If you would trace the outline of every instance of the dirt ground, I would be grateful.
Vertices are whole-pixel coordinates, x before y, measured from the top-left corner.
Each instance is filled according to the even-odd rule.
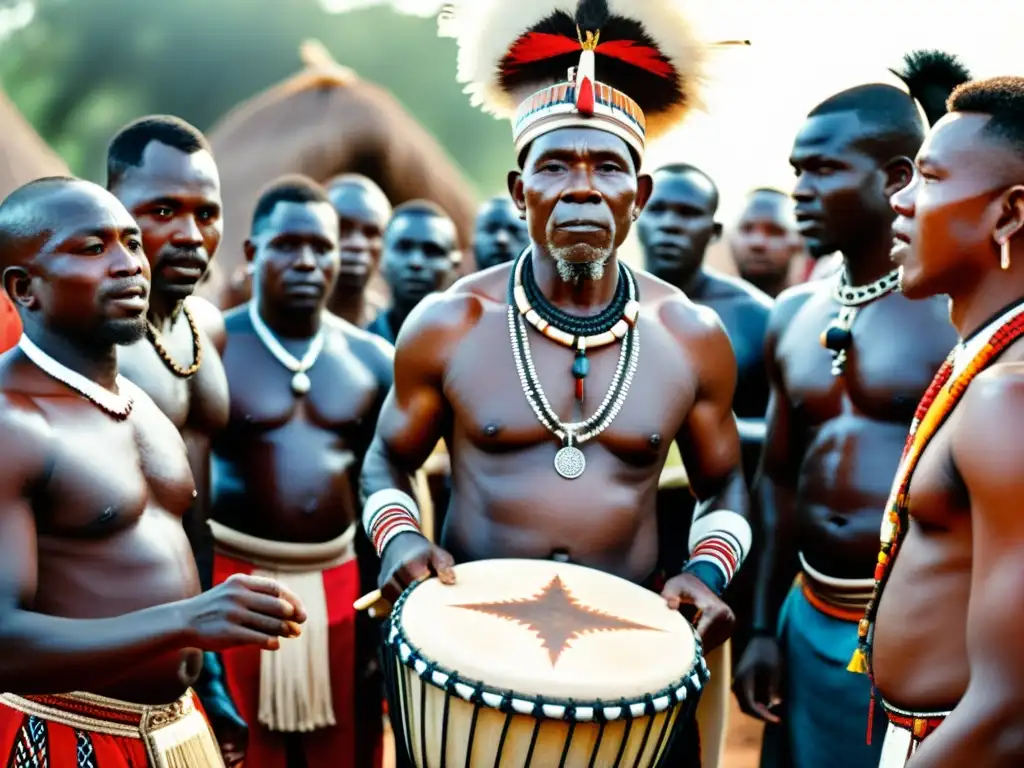
[[[719,768],[757,768],[758,764],[762,732],[762,726],[754,720],[743,715],[736,706],[733,699],[730,717],[725,756]],[[393,745],[390,739],[386,737],[386,743],[384,768],[394,768],[394,760]]]

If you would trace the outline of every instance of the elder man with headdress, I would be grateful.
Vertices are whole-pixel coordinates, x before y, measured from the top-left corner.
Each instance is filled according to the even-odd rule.
[[[909,91],[883,84],[864,84],[835,94],[812,110],[794,142],[790,160],[798,176],[793,194],[801,233],[814,253],[841,252],[845,267],[837,277],[785,290],[777,301],[769,323],[766,356],[771,387],[766,441],[756,484],[764,532],[753,615],[755,633],[737,669],[736,690],[744,710],[773,724],[767,728],[761,766],[861,768],[878,761],[882,731],[868,734],[869,681],[846,670],[873,582],[880,516],[915,406],[955,339],[942,298],[910,303],[898,291],[898,274],[891,261],[893,215],[888,198],[913,178],[913,157],[927,130],[920,108],[932,122],[944,113],[944,96],[970,76],[955,58],[934,51],[908,55],[901,75]]]
[[[896,247],[892,256],[901,267],[901,288],[909,299],[949,296],[950,317],[960,339],[918,407],[883,523],[876,592],[861,630],[862,649],[869,656],[880,719],[889,719],[881,768],[1006,767],[1024,765],[1024,659],[1022,655],[1024,580],[1024,516],[1020,515],[1024,490],[1022,425],[1024,421],[1024,190],[1024,77],[1003,77],[963,84],[948,99],[950,114],[937,124],[917,156],[917,174],[912,185],[894,196]]]
[[[500,114],[515,111],[513,134],[520,168],[508,174],[511,197],[526,217],[531,247],[508,265],[475,274],[424,300],[406,320],[396,353],[394,387],[385,404],[363,471],[364,524],[382,559],[380,585],[392,601],[405,586],[432,573],[451,583],[454,563],[505,557],[556,559],[583,564],[661,591],[670,606],[698,609],[697,630],[710,650],[731,634],[733,618],[720,596],[747,553],[751,540],[737,426],[731,409],[737,369],[727,336],[714,313],[691,303],[678,289],[619,263],[616,253],[652,192],[651,178],[638,172],[648,137],[673,125],[694,102],[702,47],[679,12],[656,0],[581,1],[571,14],[560,4],[467,1],[455,5],[447,22],[460,47],[460,80],[469,84],[477,102]],[[671,442],[677,441],[699,503],[692,529],[692,557],[681,574],[659,574],[654,489]],[[443,435],[452,450],[452,497],[439,546],[422,536],[408,478]],[[699,766],[698,740],[691,720],[666,765]]]

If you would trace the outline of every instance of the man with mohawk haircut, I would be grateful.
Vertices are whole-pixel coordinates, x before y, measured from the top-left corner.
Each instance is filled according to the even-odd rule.
[[[675,124],[695,104],[703,47],[680,12],[661,0],[499,1],[468,0],[453,4],[442,31],[459,39],[459,77],[478,104],[500,116],[513,114],[513,137],[520,168],[509,173],[510,196],[526,218],[530,247],[511,263],[466,278],[423,301],[407,319],[397,345],[394,387],[385,404],[363,469],[364,525],[382,558],[380,586],[391,601],[410,583],[435,574],[448,584],[454,579],[452,564],[494,558],[537,558],[569,561],[599,569],[660,591],[671,607],[692,610],[706,651],[721,645],[732,632],[733,616],[720,596],[748,552],[751,540],[737,426],[731,409],[737,368],[727,335],[714,313],[691,303],[677,288],[622,264],[615,255],[652,192],[652,178],[638,172],[647,139]],[[671,442],[677,442],[699,504],[691,528],[689,561],[681,574],[659,574],[655,488]],[[421,534],[409,479],[442,436],[451,449],[453,493],[438,546]],[[664,766],[700,766],[699,741],[693,720],[684,723]]]
[[[768,721],[761,768],[860,768],[878,763],[884,723],[869,731],[870,681],[847,670],[874,581],[878,526],[914,408],[955,339],[942,298],[912,303],[898,293],[898,273],[891,261],[893,215],[888,198],[911,181],[914,173],[912,158],[922,144],[927,124],[943,114],[945,95],[970,76],[954,57],[937,52],[918,52],[907,56],[899,73],[908,91],[882,84],[861,85],[835,94],[812,110],[794,143],[790,159],[798,178],[793,194],[800,231],[814,255],[841,252],[844,267],[836,277],[796,287],[780,294],[770,318],[765,350],[771,391],[767,417],[767,436],[755,485],[764,538],[759,552],[752,639],[737,669],[735,689],[744,711]]]
[[[901,288],[909,299],[949,296],[950,317],[960,339],[919,405],[883,523],[875,593],[861,629],[861,648],[869,663],[878,703],[889,723],[880,768],[1000,768],[1024,765],[1024,656],[1020,653],[1024,626],[1024,518],[1021,514],[1024,405],[1024,172],[1024,77],[1002,77],[962,84],[948,100],[950,114],[938,122],[918,154],[915,182],[894,196],[896,247],[892,257],[901,265]]]

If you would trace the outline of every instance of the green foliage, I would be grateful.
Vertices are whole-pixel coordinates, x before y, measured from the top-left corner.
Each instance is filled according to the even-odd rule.
[[[11,98],[42,135],[81,176],[102,181],[105,144],[121,125],[143,114],[162,112],[177,114],[206,130],[238,103],[299,69],[299,42],[312,36],[320,40],[338,61],[356,70],[362,77],[387,87],[439,140],[484,195],[504,192],[505,176],[513,161],[509,125],[471,109],[455,79],[455,46],[451,40],[437,39],[433,20],[401,16],[381,7],[338,15],[326,14],[315,0],[179,0],[36,0],[36,19],[0,46],[0,80]]]

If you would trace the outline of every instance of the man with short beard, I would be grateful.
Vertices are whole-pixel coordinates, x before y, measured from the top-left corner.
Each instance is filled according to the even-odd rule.
[[[621,263],[616,254],[651,194],[652,179],[639,171],[645,145],[644,118],[667,127],[680,117],[692,88],[687,59],[670,58],[658,40],[641,37],[663,74],[649,72],[640,65],[615,66],[599,47],[581,55],[579,39],[595,40],[603,31],[646,28],[637,19],[609,14],[606,4],[582,0],[575,13],[540,7],[530,31],[556,37],[568,54],[535,60],[526,71],[512,66],[520,41],[534,39],[521,28],[505,28],[500,14],[468,22],[463,14],[479,6],[470,0],[451,9],[459,40],[477,52],[499,52],[501,62],[481,61],[464,69],[488,74],[488,85],[512,103],[526,96],[514,134],[519,168],[509,174],[509,194],[528,225],[530,247],[511,263],[466,277],[446,291],[426,297],[406,319],[396,350],[395,379],[363,468],[364,524],[382,559],[379,583],[386,598],[393,601],[407,585],[433,574],[451,584],[454,563],[500,558],[528,558],[575,562],[660,591],[671,610],[686,604],[697,609],[696,627],[708,651],[725,642],[734,618],[720,597],[750,545],[746,490],[740,467],[740,442],[732,407],[737,368],[726,333],[712,311],[694,305],[677,289]],[[699,506],[692,532],[692,556],[683,573],[659,574],[654,489],[671,443],[678,442]],[[438,545],[422,536],[409,480],[442,435],[452,449],[452,497]],[[683,723],[664,765],[699,766],[699,746],[693,720]],[[658,32],[673,41],[689,29],[680,12],[663,12]],[[597,410],[609,389],[622,408]],[[625,91],[642,79],[649,87],[635,101]],[[565,83],[567,66],[579,63],[576,83]],[[612,82],[591,82],[595,70]],[[586,94],[600,94],[600,105],[587,101]],[[577,420],[590,425],[577,433]]]
[[[521,253],[528,244],[528,235],[525,222],[509,197],[499,196],[486,201],[480,208],[475,223],[473,244],[476,269],[483,270],[510,261]]]
[[[249,645],[276,651],[282,638],[296,637],[305,615],[297,598],[272,580],[241,575],[202,595],[192,553],[180,522],[196,496],[185,445],[177,429],[143,391],[118,374],[116,345],[134,343],[145,335],[149,270],[138,226],[118,200],[100,187],[80,180],[57,178],[30,182],[0,203],[0,260],[5,290],[18,307],[25,330],[17,348],[0,357],[0,631],[0,761],[3,765],[104,768],[223,767],[224,762],[190,686],[202,665],[202,652]]]
[[[226,341],[221,313],[206,301],[192,295],[208,269],[222,236],[220,184],[217,168],[205,137],[194,127],[176,117],[157,115],[139,119],[122,129],[108,145],[107,186],[139,223],[145,253],[150,263],[153,278],[144,339],[119,349],[119,364],[125,377],[146,391],[180,431],[187,447],[198,496],[186,517],[185,525],[195,555],[203,588],[212,586],[212,541],[207,523],[209,505],[210,441],[227,424],[228,386],[220,356]],[[207,654],[198,690],[230,766],[242,761],[247,730],[224,687],[220,661],[215,654]]]

